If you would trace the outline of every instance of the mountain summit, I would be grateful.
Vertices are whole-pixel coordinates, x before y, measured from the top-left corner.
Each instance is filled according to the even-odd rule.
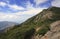
[[[24,22],[19,25],[17,25],[11,29],[6,32],[3,32],[5,33],[0,35],[0,39],[60,39],[59,37],[60,35],[59,31],[60,31],[59,27],[60,25],[60,8],[58,7],[51,7],[47,9],[45,9],[41,12],[38,14],[30,18]],[[57,33],[57,31],[58,31],[58,32]],[[49,34],[49,32],[50,32],[50,33]],[[53,33],[53,34],[52,35],[52,33]]]

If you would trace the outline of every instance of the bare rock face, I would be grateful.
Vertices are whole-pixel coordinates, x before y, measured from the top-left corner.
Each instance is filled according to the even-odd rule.
[[[31,38],[34,39],[60,39],[60,21],[57,21],[50,24],[50,31],[48,31],[44,36],[37,34],[39,35],[35,35]]]
[[[55,22],[49,25],[51,25],[51,29],[50,27],[51,30],[46,33],[43,37],[40,38],[43,39],[60,39],[60,21],[57,21]]]

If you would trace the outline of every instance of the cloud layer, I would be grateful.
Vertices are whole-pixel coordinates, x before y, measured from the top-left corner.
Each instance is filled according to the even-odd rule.
[[[13,22],[17,22],[20,23],[28,19],[29,18],[39,13],[40,12],[44,9],[46,8],[49,7],[49,4],[50,6],[57,6],[57,7],[60,7],[60,2],[59,2],[60,0],[34,0],[32,1],[32,0],[10,0],[10,1],[9,0],[6,0],[7,1],[3,0],[3,1],[0,1],[0,21],[13,21]],[[40,5],[41,3],[42,5]],[[46,5],[47,7],[45,7]],[[43,5],[43,6],[42,6]]]

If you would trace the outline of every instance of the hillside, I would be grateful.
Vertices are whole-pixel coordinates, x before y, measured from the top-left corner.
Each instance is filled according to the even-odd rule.
[[[57,21],[60,21],[60,8],[56,7],[51,7],[47,9],[44,9],[43,11],[36,15],[30,18],[21,24],[19,25],[17,25],[11,29],[6,32],[5,32],[1,34],[0,35],[0,39],[40,39],[41,36],[42,38],[41,39],[43,38],[43,35],[44,37],[46,33],[50,31],[52,27],[51,27],[51,23],[52,25],[53,26],[52,22],[53,23]],[[59,26],[60,26],[60,25],[59,24]],[[60,34],[60,33],[59,32],[59,34]],[[50,38],[49,37],[49,39],[50,39]],[[53,37],[53,39],[54,39],[54,38]]]

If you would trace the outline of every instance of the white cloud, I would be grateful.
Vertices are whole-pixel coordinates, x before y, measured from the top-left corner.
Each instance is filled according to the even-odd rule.
[[[40,5],[38,4],[43,3],[49,0],[35,0],[33,1],[37,4],[35,5]]]
[[[26,9],[28,10],[23,12],[18,12],[19,15],[19,13],[22,14],[30,14],[30,15],[39,13],[41,11],[46,8],[39,8],[41,7],[35,8],[33,6],[33,4],[32,4],[28,1],[26,6],[28,7]]]
[[[26,10],[28,11],[20,12],[16,13],[16,15],[25,14],[29,15],[33,15],[37,14],[43,10],[43,8],[33,8],[35,9]]]
[[[4,13],[0,12],[0,21],[9,21],[18,22],[22,22],[31,17],[35,15],[41,11],[42,11],[42,8],[33,8],[35,9],[31,9],[26,11],[14,13]]]
[[[31,9],[35,7],[32,6],[34,5],[32,4],[28,1],[26,4],[27,9]]]
[[[0,12],[0,21],[11,21],[18,22],[22,22],[31,17],[37,14],[43,10],[45,8],[38,8],[40,7],[35,8],[33,7],[33,3],[32,5],[29,1],[26,6],[28,7],[24,10],[26,10],[28,11],[22,11],[14,13],[4,13]],[[25,9],[24,8],[20,6],[7,4],[11,9],[19,10],[23,10]]]
[[[20,6],[14,5],[8,5],[11,9],[20,10],[24,10],[24,8]]]
[[[52,6],[60,7],[60,0],[55,0],[53,1],[52,2]]]
[[[3,20],[8,19],[14,19],[18,17],[19,16],[13,15],[15,14],[11,14],[1,13],[0,11],[0,19],[5,19]]]
[[[17,15],[10,13],[9,14],[0,12],[0,21],[10,21],[17,22],[21,17]]]
[[[5,6],[7,4],[4,2],[0,2],[0,6]]]
[[[8,4],[10,3],[0,2],[0,6],[5,6],[6,5],[10,8],[14,10],[23,10],[25,9],[21,6],[15,5],[17,4],[12,5]]]

